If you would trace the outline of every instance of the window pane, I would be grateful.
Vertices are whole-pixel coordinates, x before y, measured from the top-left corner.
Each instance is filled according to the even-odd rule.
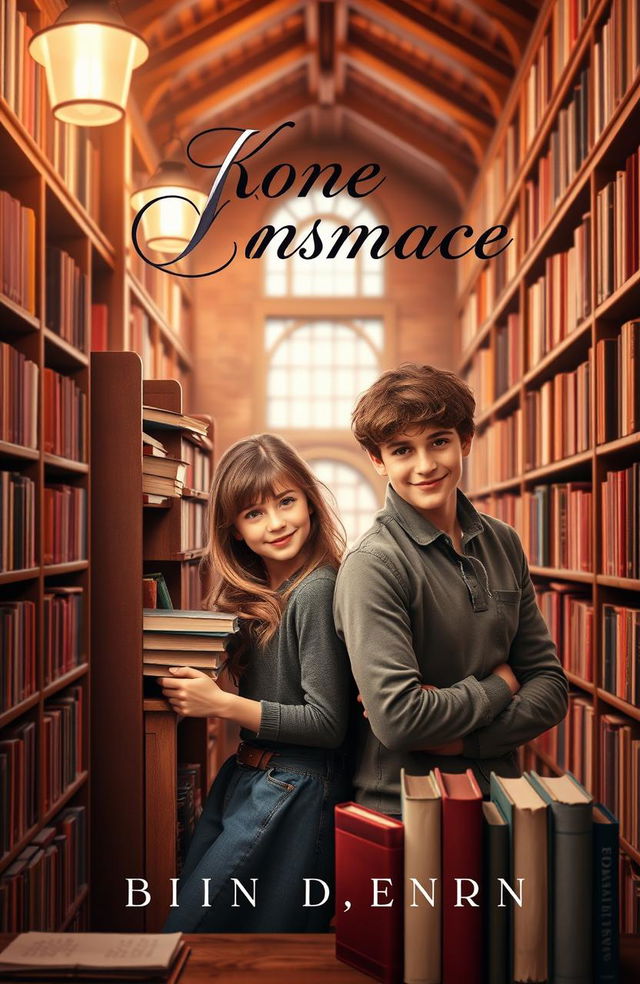
[[[272,319],[267,325],[266,338],[277,339],[271,353],[267,382],[268,401],[290,397],[286,405],[277,406],[277,424],[269,409],[267,425],[295,428],[314,427],[347,429],[350,425],[350,415],[358,395],[374,381],[380,368],[377,354],[367,336],[382,337],[381,319],[368,319],[368,331],[364,337],[357,329],[359,323],[354,321],[354,326],[326,319],[300,324],[290,320]]]

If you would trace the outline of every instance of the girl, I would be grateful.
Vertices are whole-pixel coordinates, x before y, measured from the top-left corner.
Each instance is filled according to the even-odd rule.
[[[236,443],[221,459],[212,485],[208,562],[216,580],[206,603],[222,611],[237,612],[241,620],[240,645],[231,657],[230,670],[240,680],[239,695],[224,692],[208,675],[190,668],[171,668],[171,677],[160,681],[173,708],[182,715],[212,715],[241,724],[241,741],[236,755],[225,761],[211,789],[185,861],[177,905],[171,909],[164,931],[205,932],[314,932],[326,930],[333,911],[321,882],[311,882],[305,898],[305,878],[333,882],[333,806],[350,795],[340,750],[346,735],[350,686],[349,662],[333,626],[332,605],[336,572],[345,543],[337,524],[310,469],[284,440],[266,433]]]

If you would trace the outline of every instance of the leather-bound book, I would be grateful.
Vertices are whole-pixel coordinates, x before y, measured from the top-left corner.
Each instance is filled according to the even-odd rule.
[[[396,819],[352,803],[337,805],[335,812],[336,844],[336,910],[335,925],[337,958],[386,984],[397,984],[403,980],[403,859],[404,825]]]
[[[415,776],[406,774],[403,768],[401,775],[402,816],[405,827],[404,980],[407,984],[440,984],[441,976],[441,794],[434,774]]]
[[[444,774],[438,769],[433,769],[442,797],[442,984],[481,984],[483,973],[482,907],[481,890],[482,880],[483,828],[482,795],[471,769],[459,774]]]

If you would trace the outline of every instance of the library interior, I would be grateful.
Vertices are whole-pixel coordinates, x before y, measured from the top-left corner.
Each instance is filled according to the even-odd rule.
[[[176,715],[155,681],[180,639],[197,652],[189,624],[172,642],[167,610],[196,612],[203,607],[209,492],[219,456],[247,435],[272,431],[290,442],[333,495],[350,545],[369,529],[387,488],[351,432],[356,399],[385,371],[409,362],[454,371],[470,386],[476,400],[475,434],[460,486],[477,511],[516,528],[536,593],[568,682],[568,710],[564,721],[518,748],[519,767],[546,779],[572,774],[615,827],[615,917],[625,960],[640,960],[640,9],[634,0],[119,0],[0,0],[0,931],[161,933],[172,888],[212,781],[237,746],[239,727],[217,718]],[[147,906],[125,907],[122,886],[134,874],[154,887]],[[184,665],[211,665],[198,653]]]

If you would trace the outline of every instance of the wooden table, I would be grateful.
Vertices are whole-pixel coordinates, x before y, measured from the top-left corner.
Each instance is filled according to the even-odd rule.
[[[245,934],[195,934],[184,936],[193,950],[178,984],[202,984],[213,981],[222,981],[226,984],[322,984],[359,984],[371,979],[336,960],[334,953],[334,937],[330,934],[303,934],[269,935]],[[620,984],[637,984],[640,979],[640,937],[623,937],[621,943],[622,971]],[[0,949],[4,948],[14,935],[0,935]]]

